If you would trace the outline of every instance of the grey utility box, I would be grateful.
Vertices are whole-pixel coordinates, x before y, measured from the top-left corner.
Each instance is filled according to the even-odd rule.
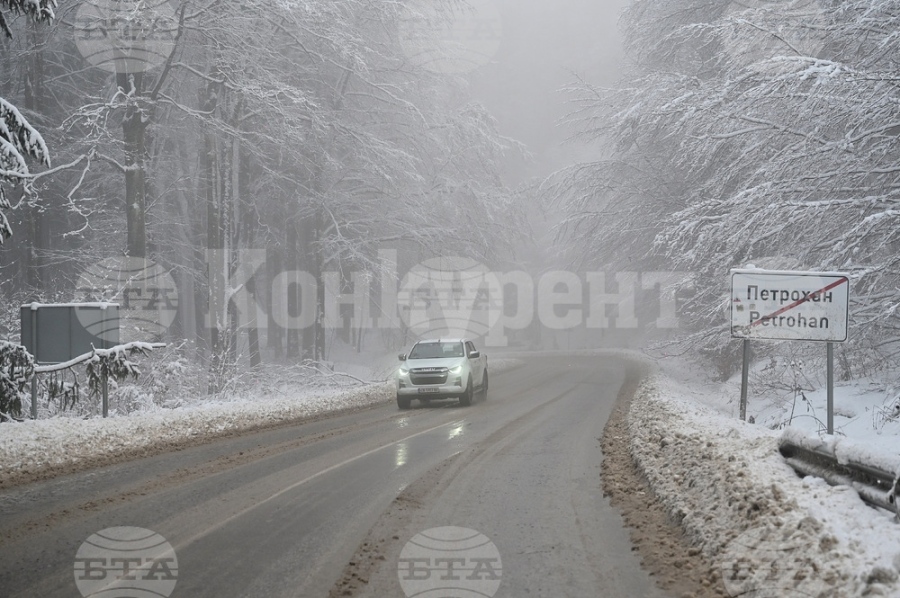
[[[119,344],[119,305],[114,303],[32,304],[21,306],[21,343],[34,357],[38,364],[50,364],[63,363],[96,349],[107,349]]]

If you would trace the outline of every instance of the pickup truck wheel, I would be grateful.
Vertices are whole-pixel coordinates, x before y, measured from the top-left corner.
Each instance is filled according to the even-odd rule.
[[[480,393],[483,400],[487,398],[489,382],[488,373],[486,369],[483,374],[482,383]]]
[[[460,396],[459,401],[460,406],[471,406],[474,394],[474,388],[471,376],[468,378],[466,390],[463,395]]]
[[[405,397],[397,394],[397,402],[399,409],[404,410],[410,408],[411,399],[409,397]]]

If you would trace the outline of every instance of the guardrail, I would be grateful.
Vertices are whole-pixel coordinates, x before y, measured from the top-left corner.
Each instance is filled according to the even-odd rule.
[[[819,477],[832,485],[844,485],[852,487],[866,503],[895,512],[900,520],[900,478],[895,474],[880,467],[850,459],[840,462],[834,452],[834,447],[823,443],[818,446],[807,445],[790,438],[781,438],[779,449],[786,463],[800,474]]]

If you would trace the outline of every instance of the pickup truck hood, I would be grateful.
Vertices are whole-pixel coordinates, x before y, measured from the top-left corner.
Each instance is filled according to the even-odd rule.
[[[466,359],[457,357],[450,358],[415,359],[409,359],[405,361],[405,366],[410,369],[418,368],[441,367],[452,368],[463,363]]]

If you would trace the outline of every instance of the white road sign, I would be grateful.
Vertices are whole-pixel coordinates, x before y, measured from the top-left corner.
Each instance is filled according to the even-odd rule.
[[[841,273],[799,272],[771,271],[756,269],[732,270],[732,292],[731,297],[732,337],[746,339],[799,340],[842,342],[846,340],[848,333],[849,277]]]

